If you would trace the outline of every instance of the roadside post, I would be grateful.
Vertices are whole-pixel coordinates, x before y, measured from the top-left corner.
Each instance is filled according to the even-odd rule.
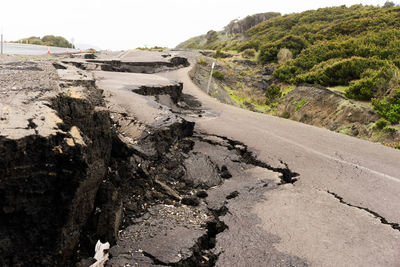
[[[214,63],[213,61],[212,66],[209,79],[207,87],[207,94],[209,94],[209,89],[211,82],[213,72],[215,65],[215,61]]]
[[[3,27],[1,27],[1,56],[3,53]]]

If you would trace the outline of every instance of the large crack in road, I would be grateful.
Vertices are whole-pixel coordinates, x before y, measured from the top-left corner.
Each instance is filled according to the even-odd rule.
[[[299,174],[290,170],[287,163],[286,163],[281,160],[280,159],[280,163],[285,167],[274,167],[267,163],[260,160],[255,157],[253,152],[249,151],[248,146],[242,142],[230,139],[226,137],[212,134],[203,133],[195,136],[195,137],[202,141],[209,143],[213,145],[224,146],[229,150],[235,150],[240,156],[242,162],[252,165],[270,170],[281,174],[281,184],[289,183],[293,184],[297,181],[297,177],[301,176]],[[222,138],[221,139],[228,142],[227,144],[219,143],[206,138],[202,137],[203,136]]]
[[[240,202],[239,194],[245,196],[247,192],[252,194],[257,190],[264,192],[286,183],[294,183],[299,175],[288,168],[287,164],[281,162],[282,167],[273,167],[265,162],[258,160],[245,144],[226,137],[203,133],[197,133],[193,136],[189,136],[172,142],[170,146],[175,148],[184,147],[183,151],[178,149],[169,156],[168,149],[163,149],[163,155],[156,156],[153,161],[149,162],[148,152],[141,150],[139,154],[136,148],[133,153],[136,157],[142,157],[142,160],[135,159],[139,167],[136,172],[141,176],[145,175],[150,182],[155,177],[154,181],[167,196],[161,203],[187,206],[193,209],[200,209],[209,219],[198,225],[204,232],[191,238],[188,232],[185,237],[178,235],[171,239],[167,247],[162,245],[156,249],[148,246],[148,240],[156,244],[163,244],[162,237],[154,233],[160,231],[167,237],[177,227],[179,219],[175,218],[168,229],[152,229],[158,227],[154,217],[145,212],[153,205],[151,200],[139,201],[145,208],[143,213],[136,213],[134,221],[144,222],[150,225],[149,236],[133,240],[131,236],[138,236],[143,230],[125,223],[126,227],[121,233],[122,237],[110,251],[111,257],[109,266],[123,266],[127,261],[127,251],[136,251],[129,258],[127,262],[131,262],[170,266],[215,266],[222,251],[217,251],[215,247],[218,242],[218,236],[230,228],[219,218],[232,214],[226,206],[228,202]],[[146,87],[141,86],[141,90],[132,91],[135,93],[155,96],[154,100],[162,104],[167,104],[170,114],[199,117],[204,113],[196,102],[191,108],[194,101],[190,96],[170,96],[172,101],[167,103],[155,93],[154,86]],[[228,192],[222,191],[215,196],[215,192],[211,198],[207,197],[209,190],[220,187],[221,182],[228,180],[234,181],[245,175],[244,171],[255,168],[264,169],[268,172],[267,176],[279,177],[276,182],[272,182],[267,179],[252,185],[253,182],[241,184],[234,190]],[[178,251],[192,251],[189,253],[178,253],[182,259],[166,256],[171,247],[177,246]],[[211,156],[221,149],[225,155],[226,162],[220,164],[218,157]],[[212,145],[205,151],[195,149],[204,144]],[[114,117],[115,125],[123,125],[120,119]],[[168,94],[169,90],[164,90],[160,86],[156,91]],[[126,127],[122,127],[119,131],[127,135]],[[164,169],[169,166],[173,166],[173,173]],[[283,258],[288,257],[270,248],[278,255]],[[120,150],[130,150],[133,146],[129,146]],[[215,138],[220,140],[211,142],[210,138]],[[257,180],[257,176],[247,178]],[[186,186],[182,187],[182,178]],[[153,92],[146,92],[147,87]],[[213,182],[208,177],[215,177]],[[188,229],[195,226],[190,226],[185,225]],[[132,117],[130,121],[128,125],[132,124]],[[200,179],[194,176],[205,177]],[[135,148],[141,146],[140,142]],[[137,214],[143,214],[137,218]],[[261,261],[262,257],[256,260]],[[173,210],[176,208],[168,207]]]
[[[372,215],[378,219],[379,219],[382,224],[391,226],[394,230],[400,231],[400,225],[397,223],[393,223],[386,221],[388,220],[376,212],[364,207],[354,205],[345,201],[344,201],[343,197],[342,197],[335,193],[330,191],[328,191],[326,192],[332,195],[337,199],[339,200],[339,202],[350,207],[356,208],[367,212]]]
[[[188,249],[192,252],[178,261],[175,257],[171,259],[165,256],[171,248],[172,244],[187,244],[188,233],[184,236],[174,236],[178,241],[169,243],[166,247],[161,245],[155,251],[152,246],[146,249],[149,239],[153,244],[162,243],[157,240],[157,234],[151,234],[146,237],[132,240],[127,237],[137,236],[139,232],[147,231],[142,228],[128,227],[122,232],[123,238],[110,250],[111,254],[110,266],[123,266],[127,261],[126,251],[137,251],[127,259],[129,263],[135,262],[139,264],[145,262],[157,265],[172,266],[215,266],[220,255],[224,253],[220,247],[216,251],[217,236],[230,228],[221,218],[228,214],[233,216],[226,204],[236,202],[241,203],[239,196],[249,194],[253,195],[256,190],[260,197],[264,191],[276,189],[279,185],[286,183],[285,174],[297,175],[287,169],[271,167],[267,164],[256,159],[243,143],[223,137],[210,134],[205,135],[196,133],[193,137],[186,138],[184,142],[192,141],[191,149],[184,151],[188,155],[205,157],[210,160],[211,165],[200,167],[215,168],[219,176],[225,180],[222,185],[227,182],[241,180],[242,176],[247,176],[247,181],[239,183],[235,182],[216,194],[215,188],[221,188],[218,182],[216,187],[207,190],[203,185],[200,190],[191,184],[185,189],[177,187],[173,182],[166,185],[167,181],[162,178],[163,190],[167,187],[168,195],[175,201],[179,201],[189,208],[202,210],[202,214],[207,214],[208,219],[197,225],[205,231],[189,243],[191,247],[178,248],[178,251]],[[263,175],[276,177],[276,182],[266,179],[259,181],[257,177],[245,175],[245,170],[249,170],[258,168]],[[157,228],[159,223],[158,219],[145,213],[138,221],[146,223],[153,228]],[[164,229],[150,230],[151,233],[162,231],[169,237],[171,231],[177,227],[179,219],[174,219],[175,223],[171,225],[169,230]],[[185,171],[189,172],[190,166],[184,166]],[[163,172],[157,169],[158,176]],[[183,220],[192,221],[183,216]],[[146,262],[143,256],[149,258]],[[161,165],[168,166],[168,162]],[[194,226],[187,225],[188,229]],[[175,148],[180,146],[176,143]],[[284,259],[286,256],[281,255]],[[219,161],[223,158],[223,162]],[[208,138],[213,138],[213,141]]]

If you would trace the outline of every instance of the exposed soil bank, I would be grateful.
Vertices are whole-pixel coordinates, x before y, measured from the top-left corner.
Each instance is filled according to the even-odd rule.
[[[16,95],[11,95],[7,89],[2,92],[2,103],[3,118],[1,122],[0,153],[2,160],[0,164],[0,220],[1,266],[40,265],[62,265],[70,261],[79,242],[81,229],[92,212],[97,191],[106,174],[111,152],[111,128],[108,111],[101,107],[102,103],[101,93],[94,88],[88,87],[71,88],[66,85],[72,81],[58,83],[55,69],[47,62],[36,63],[32,62],[28,64],[38,67],[21,71],[20,67],[28,63],[14,63],[19,68],[6,70],[15,76]],[[25,75],[35,80],[27,83]]]
[[[282,100],[276,109],[275,114],[282,117],[324,128],[352,136],[395,147],[400,143],[400,132],[390,132],[383,129],[378,129],[375,124],[380,118],[372,108],[365,103],[358,103],[348,99],[341,95],[321,86],[311,85],[302,85],[296,87],[293,91],[289,92]]]

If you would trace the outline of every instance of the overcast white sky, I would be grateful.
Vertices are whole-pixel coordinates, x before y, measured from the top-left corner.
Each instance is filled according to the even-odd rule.
[[[102,0],[71,0],[67,1],[45,0],[0,0],[0,24],[3,28],[5,40],[13,40],[33,36],[42,36],[47,34],[60,35],[70,40],[74,39],[76,43],[92,44],[103,49],[119,50],[147,46],[159,46],[174,47],[179,43],[191,37],[206,33],[209,29],[220,30],[233,19],[257,13],[273,11],[285,14],[323,7],[331,6],[360,4],[369,5],[383,5],[387,0],[300,0],[294,1],[282,0],[276,1],[254,0]]]

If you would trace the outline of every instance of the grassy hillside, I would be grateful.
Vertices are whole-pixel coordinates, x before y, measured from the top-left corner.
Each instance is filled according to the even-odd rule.
[[[211,30],[206,34],[194,37],[178,45],[177,48],[200,49],[211,49],[216,50],[226,46],[232,40],[237,39],[241,39],[244,32],[248,30],[254,26],[262,22],[270,19],[276,17],[280,16],[280,13],[272,12],[267,12],[265,13],[261,13],[248,16],[241,20],[235,20],[231,21],[228,25],[226,25],[223,31],[218,31]]]
[[[273,75],[280,82],[291,84],[311,83],[330,87],[341,86],[348,98],[371,102],[377,112],[391,123],[399,123],[400,117],[400,8],[389,4],[384,7],[355,5],[350,7],[343,6],[327,8],[274,17],[258,24],[246,31],[224,40],[219,37],[208,45],[195,47],[199,48],[211,48],[221,50],[243,52],[254,51],[257,55],[257,62],[262,65],[273,65],[275,69]]]
[[[73,48],[73,44],[71,44],[68,40],[61,36],[60,36],[47,35],[42,38],[33,36],[33,37],[22,39],[17,42],[19,42],[32,44],[50,46],[58,47]]]

